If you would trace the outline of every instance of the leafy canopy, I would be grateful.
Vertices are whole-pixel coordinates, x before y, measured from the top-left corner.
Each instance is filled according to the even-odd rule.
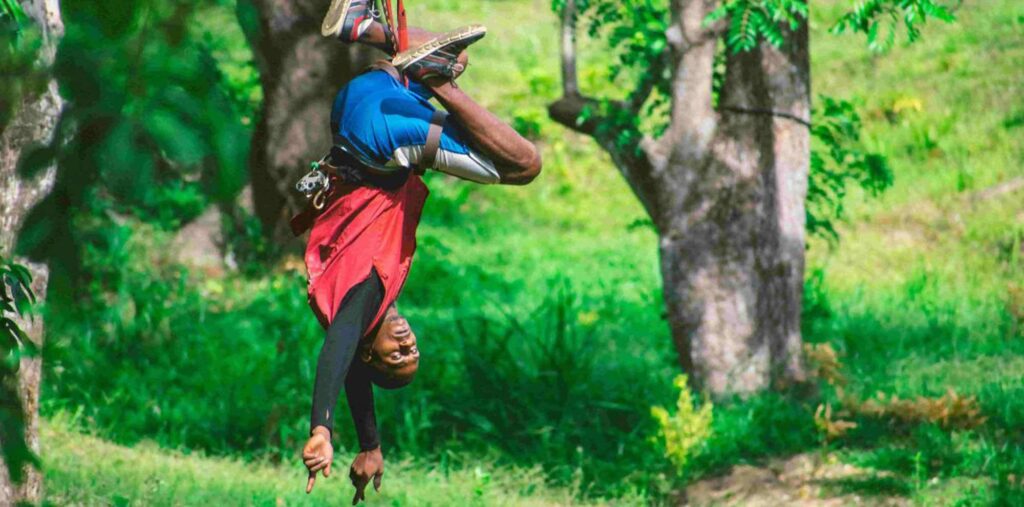
[[[784,40],[782,26],[787,26],[794,31],[808,15],[808,8],[806,0],[729,0],[724,2],[707,17],[706,23],[713,23],[727,18],[729,25],[725,38],[728,47],[735,52],[753,50],[762,39],[775,46],[780,46]]]
[[[831,29],[832,33],[858,32],[866,35],[869,48],[875,51],[884,51],[892,47],[901,24],[906,30],[908,42],[915,42],[920,36],[920,26],[931,17],[946,22],[955,21],[953,10],[934,0],[861,0],[853,10],[843,15]],[[884,31],[885,35],[879,40],[879,34]]]
[[[247,180],[246,164],[250,133],[236,89],[238,79],[228,80],[215,58],[219,28],[208,26],[206,2],[158,0],[110,0],[102,2],[66,0],[61,4],[67,29],[58,50],[53,71],[67,104],[54,143],[27,155],[20,170],[27,176],[56,162],[58,169],[55,190],[32,212],[19,240],[19,250],[35,258],[60,260],[52,265],[74,270],[89,241],[88,235],[105,227],[101,222],[88,227],[84,220],[132,216],[171,230],[199,215],[210,202],[230,202]],[[67,281],[70,276],[53,276],[55,280]]]
[[[869,48],[875,51],[883,51],[892,47],[901,25],[906,30],[908,42],[915,42],[920,36],[920,28],[930,17],[950,23],[955,19],[952,9],[935,0],[859,0],[851,11],[841,16],[831,29],[832,33],[858,32],[866,35]],[[727,18],[729,26],[724,40],[733,52],[753,50],[761,40],[777,47],[784,42],[782,27],[794,29],[809,16],[807,0],[727,0],[711,13],[706,21],[710,24]],[[880,32],[884,32],[884,36],[880,39]]]
[[[2,133],[25,99],[36,95],[43,91],[49,77],[48,70],[39,63],[39,53],[42,41],[41,35],[24,12],[17,0],[0,0],[0,76],[4,76],[0,81],[0,133]]]

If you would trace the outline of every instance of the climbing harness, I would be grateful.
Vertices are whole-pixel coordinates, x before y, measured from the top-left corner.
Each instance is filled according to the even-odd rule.
[[[410,173],[421,175],[434,165],[440,147],[444,122],[449,114],[437,109],[431,118],[426,140],[420,158],[413,167],[401,167],[385,166],[363,157],[343,139],[332,147],[330,152],[323,156],[319,161],[311,163],[311,169],[295,185],[295,189],[309,200],[308,206],[290,221],[293,234],[298,237],[310,228],[318,215],[326,208],[328,201],[346,193],[343,187],[370,186],[392,191],[404,184]],[[378,61],[366,70],[382,70],[394,76],[399,75],[398,71],[386,61]]]
[[[296,190],[304,195],[309,202],[308,207],[290,220],[292,231],[297,237],[308,230],[335,192],[334,184],[347,185],[367,185],[388,189],[398,186],[406,180],[410,171],[420,176],[434,164],[440,144],[446,113],[442,111],[434,111],[421,157],[415,167],[398,169],[381,166],[358,155],[342,143],[334,145],[329,153],[316,162],[311,162],[311,170],[295,184]],[[393,6],[393,0],[373,0],[369,10],[369,15],[386,23],[391,34],[397,34],[397,40],[393,39],[392,44],[396,54],[408,49],[408,27],[404,0],[398,0]],[[378,61],[366,70],[383,70],[408,88],[409,82],[389,61]]]

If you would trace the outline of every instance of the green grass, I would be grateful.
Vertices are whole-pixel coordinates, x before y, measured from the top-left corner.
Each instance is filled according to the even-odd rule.
[[[644,214],[610,163],[589,139],[568,132],[545,118],[544,106],[558,94],[557,23],[546,1],[474,2],[427,0],[410,4],[412,23],[444,28],[475,21],[490,26],[489,36],[473,47],[472,64],[461,86],[509,121],[538,128],[546,174],[526,188],[477,187],[432,177],[416,263],[401,303],[421,338],[424,368],[413,389],[378,395],[389,473],[385,496],[401,505],[556,503],[579,498],[624,503],[665,500],[679,486],[650,438],[649,406],[673,403],[674,353],[662,315],[655,235],[646,228],[629,227]],[[1024,467],[1024,317],[1011,307],[1012,288],[1024,286],[1022,191],[990,194],[997,184],[1024,177],[1024,43],[1024,6],[1015,0],[965,1],[954,25],[928,24],[918,44],[871,56],[860,36],[832,36],[825,29],[846,2],[823,2],[811,11],[814,92],[855,101],[864,117],[867,145],[889,157],[895,172],[895,186],[878,199],[851,192],[838,245],[812,240],[804,330],[807,341],[832,344],[841,354],[851,393],[864,398],[879,391],[904,397],[941,395],[948,387],[977,398],[989,422],[970,432],[859,419],[859,428],[828,446],[840,459],[887,474],[880,479],[830,485],[837,491],[908,498],[921,505],[1012,505],[1021,499]],[[119,447],[54,423],[44,436],[49,490],[53,503],[252,503],[302,503],[301,473],[268,464],[268,459],[291,459],[303,436],[312,368],[320,336],[303,300],[301,277],[277,271],[267,276],[211,279],[176,269],[165,260],[167,237],[131,223],[117,230],[96,263],[113,282],[94,312],[55,323],[44,404],[49,414],[82,411],[80,424],[127,447]],[[734,465],[819,448],[812,417],[819,398],[769,394],[717,406],[713,436],[688,477],[701,479]],[[603,87],[599,53],[590,53],[581,76],[587,87]],[[316,493],[333,502],[347,500],[348,489],[340,478]],[[353,441],[349,428],[339,428],[341,446]],[[201,449],[217,458],[168,450]],[[486,456],[480,475],[470,457]],[[825,388],[821,399],[835,404],[834,393]]]
[[[245,462],[235,459],[166,450],[146,441],[127,448],[72,429],[66,418],[58,418],[44,425],[42,433],[46,488],[45,503],[55,505],[242,505],[265,506],[294,505],[349,505],[353,489],[348,484],[346,466],[337,464],[330,478],[319,477],[312,494],[304,494],[306,472],[297,458],[289,465],[258,461]],[[522,470],[496,466],[486,461],[474,463],[462,461],[459,465],[406,461],[388,461],[381,492],[367,492],[368,504],[401,506],[496,505],[519,506],[564,505],[597,505],[578,501],[572,488],[546,488],[541,469]],[[632,498],[628,503],[641,503],[641,498]]]

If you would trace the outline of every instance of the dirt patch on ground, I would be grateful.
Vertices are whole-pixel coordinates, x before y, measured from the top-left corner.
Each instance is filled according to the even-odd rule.
[[[680,505],[765,507],[772,506],[828,507],[853,505],[900,506],[910,505],[904,483],[895,476],[842,463],[833,457],[824,457],[819,453],[807,453],[784,459],[773,460],[764,466],[737,465],[726,475],[699,481],[687,488],[685,499],[681,499]]]

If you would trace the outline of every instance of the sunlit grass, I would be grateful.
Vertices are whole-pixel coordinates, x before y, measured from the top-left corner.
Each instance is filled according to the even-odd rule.
[[[256,506],[287,505],[349,505],[355,489],[347,482],[347,456],[341,455],[330,478],[319,478],[312,494],[304,494],[306,472],[297,458],[291,463],[250,462],[220,457],[207,457],[200,454],[169,451],[145,442],[130,447],[122,447],[72,429],[67,419],[58,417],[42,427],[47,503],[54,505],[248,505]],[[367,492],[368,505],[416,506],[485,505],[530,506],[583,505],[570,488],[547,488],[541,469],[518,470],[484,461],[477,464],[463,462],[455,466],[406,461],[389,461],[381,492]],[[642,500],[634,497],[625,501],[638,505]]]

